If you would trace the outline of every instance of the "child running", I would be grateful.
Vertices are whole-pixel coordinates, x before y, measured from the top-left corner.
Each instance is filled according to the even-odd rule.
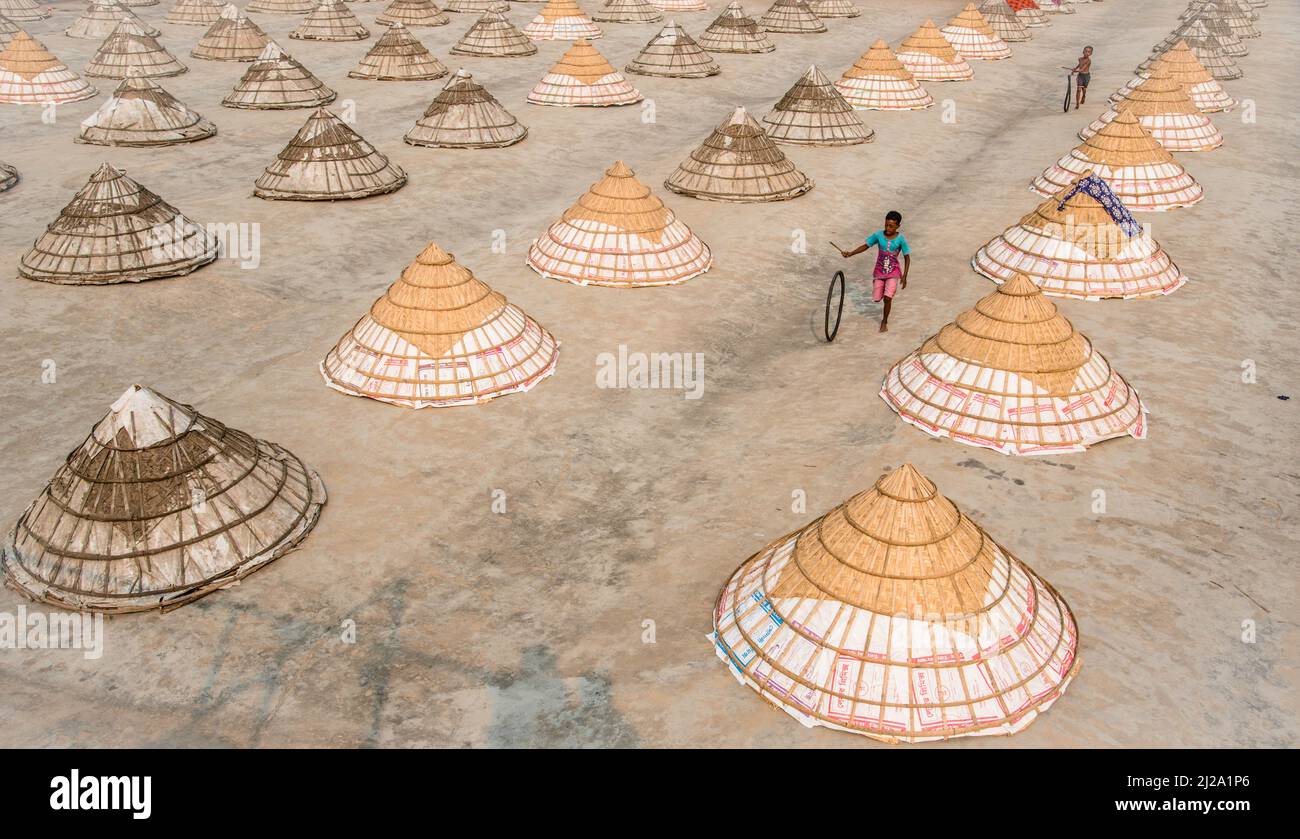
[[[873,246],[879,247],[873,274],[873,302],[883,302],[883,312],[879,332],[887,332],[892,300],[899,288],[906,288],[911,259],[908,243],[900,231],[902,220],[901,213],[891,210],[886,216],[884,228],[869,235],[864,244],[851,251],[840,250],[842,257],[847,258],[865,252]]]
[[[1085,102],[1091,74],[1093,47],[1086,45],[1074,68],[1062,67],[1077,75],[1077,84],[1075,111]]]

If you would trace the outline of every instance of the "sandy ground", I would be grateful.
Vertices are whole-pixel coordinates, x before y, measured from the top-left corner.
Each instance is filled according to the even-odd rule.
[[[858,1],[867,13],[816,36],[778,35],[774,54],[718,57],[725,72],[707,80],[632,79],[656,105],[652,124],[637,109],[573,110],[527,106],[525,94],[566,47],[551,41],[531,58],[463,61],[532,131],[517,147],[473,152],[410,148],[400,138],[442,84],[350,81],[345,74],[372,43],[310,44],[285,39],[297,20],[261,14],[257,20],[357,110],[356,129],[410,172],[410,185],[389,197],[324,206],[255,200],[251,183],[306,118],[306,112],[245,112],[218,105],[246,66],[188,59],[201,29],[160,24],[168,4],[137,10],[192,70],[163,86],[219,124],[218,138],[154,151],[76,145],[76,127],[106,96],[62,108],[51,126],[33,109],[0,108],[0,158],[20,167],[23,183],[1,197],[0,368],[7,386],[0,447],[0,517],[7,529],[121,390],[138,381],[295,452],[324,476],[330,503],[305,546],[240,585],[170,614],[112,618],[102,660],[86,662],[78,652],[1,650],[0,744],[11,746],[874,746],[865,738],[803,728],[736,684],[705,640],[721,582],[751,553],[908,460],[1065,595],[1081,623],[1083,670],[1062,700],[1022,735],[939,746],[1296,746],[1297,407],[1295,290],[1296,77],[1286,37],[1300,21],[1291,3],[1264,8],[1244,78],[1226,87],[1257,104],[1257,122],[1217,114],[1227,145],[1183,159],[1209,196],[1198,208],[1143,217],[1193,281],[1164,300],[1061,304],[1150,404],[1150,439],[1113,441],[1080,455],[1020,460],[928,437],[898,420],[876,394],[887,366],[993,287],[967,266],[972,252],[1035,205],[1028,180],[1078,142],[1073,136],[1176,22],[1183,0],[1107,0],[1041,30],[1010,61],[979,64],[973,83],[930,86],[956,113],[865,114],[877,142],[847,149],[789,149],[818,186],[793,202],[741,207],[693,201],[660,187],[675,166],[737,102],[761,116],[814,60],[835,78],[878,36],[895,44],[927,16],[942,22],[962,8],[961,0]],[[334,393],[319,380],[318,360],[431,238],[555,332],[563,343],[558,374],[531,393],[472,408],[414,412]],[[185,278],[106,288],[64,288],[17,279],[11,266],[103,160],[121,167],[198,221],[261,224],[261,267],[222,262]],[[574,287],[541,278],[522,264],[527,243],[621,157],[715,249],[716,268],[681,287],[641,291]],[[855,286],[840,339],[829,347],[815,334],[828,275],[843,263],[824,241],[852,242],[897,207],[917,260],[887,336],[864,286]],[[704,395],[595,387],[596,357],[624,345],[633,351],[700,352],[706,357]],[[1062,70],[1088,42],[1097,46],[1093,98],[1078,114],[1061,115]],[[61,2],[57,15],[29,29],[77,70],[96,46],[61,34],[80,6]],[[609,24],[597,47],[621,68],[658,27]],[[448,49],[472,21],[463,15],[417,36],[454,69]],[[679,18],[696,35],[725,4]],[[539,7],[518,4],[510,16],[521,27]],[[44,360],[57,363],[57,384],[41,383]],[[807,493],[807,513],[790,512],[793,491]],[[506,492],[507,513],[491,512],[493,490]],[[492,253],[493,230],[505,230],[507,253]],[[5,589],[0,610],[14,613],[22,600]],[[339,640],[345,619],[357,625],[356,644]],[[1240,381],[1245,359],[1257,365],[1257,383]],[[1096,489],[1107,494],[1106,514],[1091,512]],[[383,5],[354,6],[368,24]],[[791,252],[801,230],[809,251]],[[850,273],[869,276],[867,256]]]

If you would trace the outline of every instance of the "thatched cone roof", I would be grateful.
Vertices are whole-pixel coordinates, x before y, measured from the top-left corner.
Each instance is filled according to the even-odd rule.
[[[1209,17],[1222,20],[1239,39],[1250,39],[1261,37],[1261,33],[1252,20],[1249,14],[1237,0],[1193,0],[1179,18],[1184,21],[1202,17]]]
[[[408,27],[434,27],[450,24],[450,19],[430,0],[393,0],[375,20],[375,24],[388,25],[400,23]]]
[[[1203,198],[1203,190],[1179,162],[1147,131],[1130,111],[1122,110],[1118,117],[1047,169],[1032,183],[1031,188],[1044,197],[1051,197],[1070,187],[1082,176],[1095,174],[1103,178],[1130,211],[1164,211],[1195,204]]]
[[[1112,96],[1109,101],[1112,106],[1116,106],[1121,102],[1146,79],[1150,77],[1152,70],[1158,67],[1182,86],[1198,109],[1206,113],[1228,111],[1238,103],[1224,89],[1200,61],[1185,41],[1181,40],[1173,48],[1155,57],[1137,72],[1136,77]]]
[[[320,0],[319,5],[304,19],[300,25],[289,33],[290,39],[322,41],[348,41],[363,40],[370,37],[370,32],[342,0]]]
[[[758,26],[768,32],[795,34],[811,34],[828,32],[827,27],[811,10],[805,0],[776,0],[758,20]]]
[[[710,250],[622,161],[618,161],[528,249],[527,263],[544,276],[576,284],[629,288],[680,284],[708,270],[713,263]]]
[[[621,23],[651,23],[664,20],[662,13],[645,0],[606,0],[603,6],[591,15],[591,19],[596,22]]]
[[[249,66],[231,93],[222,100],[222,106],[240,109],[280,109],[317,108],[334,100],[338,94],[323,83],[272,40],[267,45],[257,60]]]
[[[148,35],[136,21],[123,18],[101,45],[84,70],[86,76],[118,79],[122,79],[133,73],[152,78],[175,76],[187,72],[187,68],[182,64],[154,38]]]
[[[44,19],[50,17],[53,13],[53,8],[49,6],[43,6],[32,0],[0,0],[0,15],[14,22],[30,22]]]
[[[1150,71],[1151,67],[1179,43],[1186,43],[1202,66],[1218,81],[1239,79],[1243,76],[1243,72],[1237,62],[1225,53],[1219,40],[1208,29],[1202,21],[1198,20],[1189,25],[1175,44],[1164,50],[1159,50],[1139,66],[1138,72],[1142,73]]]
[[[1018,274],[1025,274],[1048,295],[1088,299],[1154,297],[1174,292],[1188,280],[1149,234],[1142,232],[1130,237],[1097,200],[1083,190],[1066,199],[1068,189],[1046,200],[1012,227],[980,248],[972,260],[973,269],[996,282],[1007,282]],[[1116,198],[1120,212],[1127,212]]]
[[[404,138],[410,145],[450,148],[492,148],[508,146],[523,140],[529,131],[464,69],[458,69]]]
[[[752,18],[748,16],[739,0],[732,0],[726,8],[701,35],[699,43],[703,48],[711,52],[736,53],[764,53],[775,50],[775,44],[765,30]]]
[[[1007,6],[1012,9],[1017,19],[1028,28],[1038,28],[1050,26],[1051,22],[1034,0],[1005,0]]]
[[[62,284],[93,285],[143,281],[187,274],[216,259],[218,242],[201,227],[183,216],[178,210],[106,162],[100,167],[20,260],[18,274],[28,279]]]
[[[326,355],[319,369],[327,385],[341,392],[413,408],[471,405],[512,393],[526,392],[555,372],[559,342],[540,325],[432,242]]]
[[[537,84],[528,95],[527,101],[534,104],[567,107],[597,107],[626,105],[641,101],[642,95],[592,46],[585,39],[578,39],[561,59]]]
[[[20,179],[18,171],[15,167],[0,161],[0,193],[7,191],[17,185]]]
[[[72,38],[102,41],[110,35],[122,19],[127,18],[132,19],[141,30],[153,38],[161,35],[160,31],[151,27],[139,18],[127,7],[117,0],[93,0],[83,13],[64,31],[64,35]]]
[[[235,583],[296,547],[314,527],[327,496],[319,476],[286,449],[226,426],[150,389],[134,384],[116,401],[19,520],[0,556],[8,584],[34,600],[82,611],[117,613],[173,609]]]
[[[246,7],[246,11],[257,13],[291,15],[300,16],[310,13],[316,6],[317,0],[253,0]]]
[[[399,23],[388,27],[375,44],[348,75],[352,78],[391,81],[413,81],[437,79],[449,72],[407,28]]]
[[[691,38],[682,26],[670,20],[664,27],[624,69],[629,72],[642,75],[683,78],[702,78],[720,73],[721,69],[717,62]]]
[[[969,4],[942,29],[941,33],[961,56],[969,60],[1000,60],[1012,57],[1012,50],[992,29],[973,2]]]
[[[828,146],[839,146],[870,142],[874,137],[874,131],[867,127],[842,95],[816,65],[811,65],[805,73],[783,96],[763,119],[763,126],[768,136],[777,143]]]
[[[1152,68],[1151,75],[1130,91],[1119,107],[1131,110],[1147,130],[1168,150],[1174,152],[1196,152],[1213,150],[1223,145],[1223,137],[1208,115],[1201,112],[1192,101],[1185,89],[1161,68]],[[1085,140],[1118,116],[1118,111],[1112,107],[1079,133],[1080,138]]]
[[[98,91],[46,50],[42,44],[20,29],[0,53],[0,104],[22,104],[69,103],[91,98],[97,95]]]
[[[819,19],[842,18],[854,18],[861,15],[861,11],[849,0],[811,0],[808,4],[810,9]]]
[[[454,13],[471,13],[480,16],[483,12],[490,11],[501,13],[510,12],[510,4],[504,0],[449,0],[443,11]]]
[[[806,726],[822,726],[892,743],[1018,733],[1057,702],[1080,668],[1078,626],[1067,604],[1051,586],[967,517],[912,465],[906,464],[809,524],[778,539],[745,561],[726,582],[714,607],[714,652],[738,681]]]
[[[536,54],[539,48],[530,40],[501,13],[493,11],[487,11],[474,23],[451,49],[451,53],[461,55],[500,57],[518,57]]]
[[[203,26],[211,26],[220,16],[224,5],[218,0],[178,0],[164,18],[165,23],[176,25]]]
[[[974,78],[973,70],[966,61],[933,23],[928,18],[917,31],[903,40],[895,56],[913,75],[918,81],[964,81]]]
[[[879,394],[903,420],[932,435],[1013,455],[1051,455],[1082,452],[1095,443],[1127,435],[1142,440],[1147,435],[1146,412],[1138,394],[1041,291],[1025,275],[1017,274],[958,316],[887,371]]]
[[[523,29],[523,34],[534,41],[553,40],[571,40],[580,39],[591,40],[601,37],[603,33],[587,16],[575,0],[549,0],[537,15]]]
[[[190,54],[194,58],[222,61],[251,62],[258,58],[269,42],[269,36],[233,4],[227,4],[222,10],[220,17],[205,33]]]
[[[394,192],[406,184],[408,175],[327,109],[319,108],[313,113],[277,158],[255,182],[254,195],[263,199],[302,200],[341,200],[362,198]]]
[[[909,110],[930,108],[934,100],[897,58],[883,39],[878,39],[843,75],[834,85],[854,109]]]
[[[1030,40],[1032,36],[1029,29],[1004,0],[985,0],[979,9],[986,22],[996,35],[1006,42],[1021,42]]]
[[[674,192],[701,199],[729,202],[766,202],[792,199],[812,189],[815,183],[797,169],[781,150],[742,107],[737,107],[679,166],[664,184]]]
[[[172,145],[205,139],[218,133],[216,126],[178,100],[151,79],[133,75],[124,79],[107,102],[82,122],[77,141],[99,145],[141,147]]]
[[[1228,57],[1239,58],[1247,56],[1250,50],[1245,43],[1222,18],[1202,12],[1194,17],[1181,23],[1160,43],[1153,48],[1153,52],[1161,52],[1171,47],[1180,39],[1185,39],[1191,32],[1196,23],[1200,22],[1205,29],[1215,37],[1223,53]]]

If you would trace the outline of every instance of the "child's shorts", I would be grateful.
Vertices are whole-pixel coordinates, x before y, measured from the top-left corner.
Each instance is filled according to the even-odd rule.
[[[897,290],[898,278],[894,277],[887,278],[875,278],[873,281],[873,302],[880,302],[884,296],[892,299],[895,295]]]

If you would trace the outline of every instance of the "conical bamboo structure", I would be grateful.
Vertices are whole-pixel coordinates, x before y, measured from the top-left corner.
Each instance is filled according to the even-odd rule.
[[[539,82],[528,95],[527,101],[533,104],[566,107],[597,107],[629,105],[639,101],[644,97],[586,40],[578,39],[561,59]]]
[[[1223,137],[1208,116],[1200,111],[1189,97],[1187,91],[1163,69],[1153,68],[1149,77],[1131,90],[1126,98],[1118,107],[1131,110],[1147,130],[1170,152],[1200,152],[1214,150],[1223,144]],[[1119,115],[1115,108],[1110,108],[1100,117],[1079,133],[1080,138],[1086,140]]]
[[[805,73],[783,96],[763,119],[763,127],[768,136],[777,143],[826,146],[852,145],[871,141],[876,133],[863,123],[861,118],[831,82],[816,65],[811,65]]]
[[[1187,26],[1179,40],[1168,49],[1157,51],[1138,68],[1138,72],[1149,75],[1150,68],[1180,42],[1188,45],[1199,62],[1211,75],[1217,81],[1235,80],[1243,77],[1243,72],[1237,62],[1225,53],[1219,40],[1208,29],[1202,21],[1196,20]]]
[[[254,63],[249,66],[231,93],[222,100],[222,106],[239,109],[269,110],[317,108],[334,100],[338,94],[323,83],[272,40]]]
[[[131,73],[150,78],[171,77],[187,72],[187,68],[182,64],[154,38],[145,33],[138,23],[130,19],[123,19],[101,45],[84,70],[85,74],[90,77],[125,79]]]
[[[1078,627],[1066,602],[1048,583],[985,532],[908,463],[804,527],[781,537],[745,561],[727,580],[714,606],[714,652],[738,681],[807,727],[822,726],[891,743],[1017,733],[1055,703],[1080,669]]]
[[[246,11],[256,13],[303,16],[313,11],[317,4],[317,0],[253,0],[246,7]]]
[[[549,0],[537,16],[523,28],[523,34],[534,41],[584,39],[589,41],[602,36],[602,32],[587,16],[575,0]]]
[[[0,15],[14,22],[31,22],[45,19],[53,15],[53,8],[49,6],[43,6],[31,0],[0,0]]]
[[[189,108],[152,80],[135,75],[124,79],[108,101],[82,122],[77,141],[97,145],[137,147],[165,146],[201,140],[215,135],[218,131],[214,124]]]
[[[263,199],[316,201],[357,199],[394,192],[406,184],[408,175],[327,109],[318,108],[255,183],[254,195]]]
[[[14,35],[21,31],[17,25],[0,14],[0,50],[7,46]]]
[[[449,0],[443,11],[453,13],[470,13],[480,17],[483,12],[491,11],[504,14],[510,11],[510,4],[504,0]]]
[[[649,0],[658,11],[673,14],[689,12],[706,11],[708,7],[705,0]]]
[[[930,108],[934,103],[933,98],[915,79],[909,70],[900,62],[883,39],[878,39],[843,75],[835,85],[850,106],[856,109],[883,110],[912,110]]]
[[[370,32],[342,0],[321,0],[319,4],[302,22],[298,27],[289,33],[290,39],[321,41],[349,41],[364,40],[370,37]]]
[[[222,10],[220,17],[205,33],[190,54],[193,58],[220,61],[251,62],[257,60],[269,42],[269,38],[264,31],[233,4],[227,4]]]
[[[177,0],[174,5],[164,18],[165,23],[176,25],[197,26],[209,27],[219,19],[224,5],[218,0]]]
[[[815,183],[797,169],[781,150],[742,107],[737,107],[678,167],[665,183],[666,188],[678,193],[705,200],[741,203],[779,201],[794,198],[812,189]]]
[[[1032,182],[1031,189],[1043,197],[1051,197],[1072,186],[1080,177],[1095,174],[1105,180],[1115,194],[1130,211],[1165,211],[1196,204],[1204,197],[1202,188],[1177,160],[1146,131],[1131,111],[1123,110],[1118,117],[1048,168]]]
[[[706,51],[718,53],[763,53],[772,51],[776,48],[773,41],[754,19],[750,18],[738,0],[733,0],[702,34],[698,42]]]
[[[1248,55],[1249,49],[1246,44],[1221,17],[1201,11],[1193,18],[1183,22],[1177,27],[1160,43],[1153,48],[1153,52],[1162,52],[1173,46],[1179,39],[1186,39],[1196,23],[1200,22],[1205,29],[1216,39],[1220,48],[1225,55],[1232,58],[1240,58]]]
[[[768,32],[792,34],[812,34],[828,32],[827,27],[811,10],[805,0],[776,0],[758,20],[758,26]]]
[[[41,43],[20,29],[0,53],[0,104],[62,104],[80,101],[96,96],[98,91],[45,49]]]
[[[631,288],[680,284],[707,271],[713,263],[710,250],[622,161],[618,161],[528,249],[527,264],[543,276],[575,284]]]
[[[1012,57],[1012,49],[994,32],[973,2],[969,4],[940,31],[943,36],[964,59],[971,60],[1001,60]]]
[[[12,188],[18,184],[20,177],[16,168],[1,161],[0,162],[0,194]]]
[[[120,21],[125,18],[132,19],[141,30],[153,38],[161,35],[160,31],[149,26],[118,0],[93,0],[83,13],[64,31],[64,35],[71,38],[101,41],[111,35]]]
[[[536,321],[477,278],[432,242],[327,354],[319,369],[327,385],[340,392],[412,408],[471,405],[512,393],[527,392],[554,372],[558,357],[558,341]]]
[[[662,21],[664,16],[646,0],[606,0],[603,6],[591,15],[591,19],[595,22],[606,23],[650,23]]]
[[[987,0],[978,8],[986,22],[996,35],[1005,42],[1023,42],[1031,39],[1032,35],[1025,23],[1018,17],[1005,0]]]
[[[436,79],[446,75],[448,71],[406,27],[399,23],[390,26],[348,75],[352,78],[385,81],[415,81]]]
[[[518,57],[534,55],[538,52],[537,46],[530,40],[501,13],[492,11],[482,13],[482,15],[450,50],[451,54],[487,57]]]
[[[669,21],[665,27],[657,34],[625,68],[627,72],[643,75],[679,78],[701,78],[718,74],[722,71],[717,62],[691,38],[684,28],[674,21]]]
[[[1150,77],[1152,69],[1157,67],[1171,76],[1187,93],[1194,105],[1203,113],[1230,111],[1237,103],[1202,64],[1185,41],[1181,40],[1173,48],[1158,56],[1146,65],[1146,70],[1140,67],[1134,79],[1110,97],[1110,104],[1117,107],[1135,89]]]
[[[1028,28],[1038,28],[1050,26],[1051,22],[1034,0],[1005,0],[1007,6],[1011,8],[1018,20]]]
[[[187,274],[216,259],[218,241],[161,198],[105,162],[91,177],[19,262],[18,274],[27,279],[70,285],[97,285],[150,280]]]
[[[966,61],[929,19],[913,34],[904,39],[896,53],[896,57],[913,75],[917,81],[938,81],[949,82],[973,79],[974,72]]]
[[[227,588],[295,548],[315,526],[327,495],[320,476],[289,451],[227,426],[145,387],[133,385],[118,398],[18,521],[0,555],[7,584],[33,600],[87,612],[122,613],[173,609],[222,588]]]
[[[1148,232],[1138,230],[1132,237],[1115,221],[1104,206],[1083,190],[1065,199],[1070,190],[1065,190],[1044,202],[1014,225],[979,249],[971,265],[980,274],[1000,283],[1008,281],[1018,274],[1025,274],[1048,295],[1086,299],[1154,297],[1174,292],[1188,280]],[[1116,211],[1126,214],[1121,202]]]
[[[1223,21],[1239,39],[1261,38],[1261,33],[1252,21],[1250,15],[1237,0],[1193,0],[1186,11],[1180,16],[1182,20],[1189,20],[1207,15]]]
[[[854,18],[861,15],[861,11],[849,0],[810,0],[808,4],[810,9],[819,19],[838,18]]]
[[[376,19],[374,23],[387,26],[396,23],[401,23],[409,28],[416,27],[434,27],[450,24],[450,18],[445,14],[430,0],[393,0]]]
[[[527,135],[528,130],[464,69],[460,69],[452,77],[404,138],[408,144],[419,146],[472,149],[505,147],[522,141]]]
[[[1141,440],[1147,436],[1146,411],[1136,391],[1028,278],[1018,273],[895,364],[886,374],[879,395],[905,421],[928,434],[1011,455],[1051,455],[1082,452],[1095,443],[1127,435]]]

